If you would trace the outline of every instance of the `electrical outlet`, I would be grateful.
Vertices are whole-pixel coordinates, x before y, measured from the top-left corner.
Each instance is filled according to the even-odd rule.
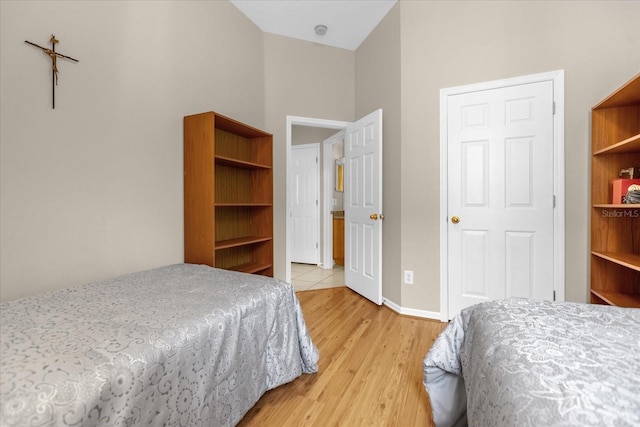
[[[405,270],[404,273],[404,283],[407,284],[413,284],[414,280],[414,272],[409,270]]]

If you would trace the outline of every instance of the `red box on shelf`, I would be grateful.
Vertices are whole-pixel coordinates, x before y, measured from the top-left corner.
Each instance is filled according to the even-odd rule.
[[[613,191],[613,195],[612,204],[622,204],[622,198],[626,195],[628,191],[628,187],[634,184],[640,185],[640,179],[617,179],[612,181]]]

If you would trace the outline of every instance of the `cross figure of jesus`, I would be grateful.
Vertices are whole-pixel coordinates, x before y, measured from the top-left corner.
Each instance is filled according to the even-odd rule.
[[[58,57],[70,60],[75,62],[79,62],[78,60],[68,56],[59,53],[55,51],[55,45],[60,42],[55,38],[55,35],[51,35],[50,42],[52,45],[52,49],[45,48],[29,41],[24,40],[26,44],[27,43],[40,49],[51,58],[52,64],[52,108],[55,109],[55,87],[58,82],[58,76],[57,59]]]

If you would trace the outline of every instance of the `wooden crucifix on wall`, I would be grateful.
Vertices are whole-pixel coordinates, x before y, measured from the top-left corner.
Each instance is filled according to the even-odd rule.
[[[73,58],[69,56],[63,55],[55,51],[55,46],[59,41],[55,37],[55,35],[51,35],[50,42],[52,45],[51,49],[43,47],[29,41],[24,40],[26,44],[27,43],[40,49],[51,58],[52,64],[52,108],[55,109],[55,87],[58,81],[58,77],[57,58],[62,58],[70,60],[75,62],[79,62],[78,60]]]

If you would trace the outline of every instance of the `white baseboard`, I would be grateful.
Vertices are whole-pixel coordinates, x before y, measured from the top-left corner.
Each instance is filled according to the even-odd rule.
[[[383,304],[402,315],[406,315],[437,320],[441,320],[439,312],[435,312],[410,308],[405,308],[398,305],[392,301],[385,298],[383,298]]]

